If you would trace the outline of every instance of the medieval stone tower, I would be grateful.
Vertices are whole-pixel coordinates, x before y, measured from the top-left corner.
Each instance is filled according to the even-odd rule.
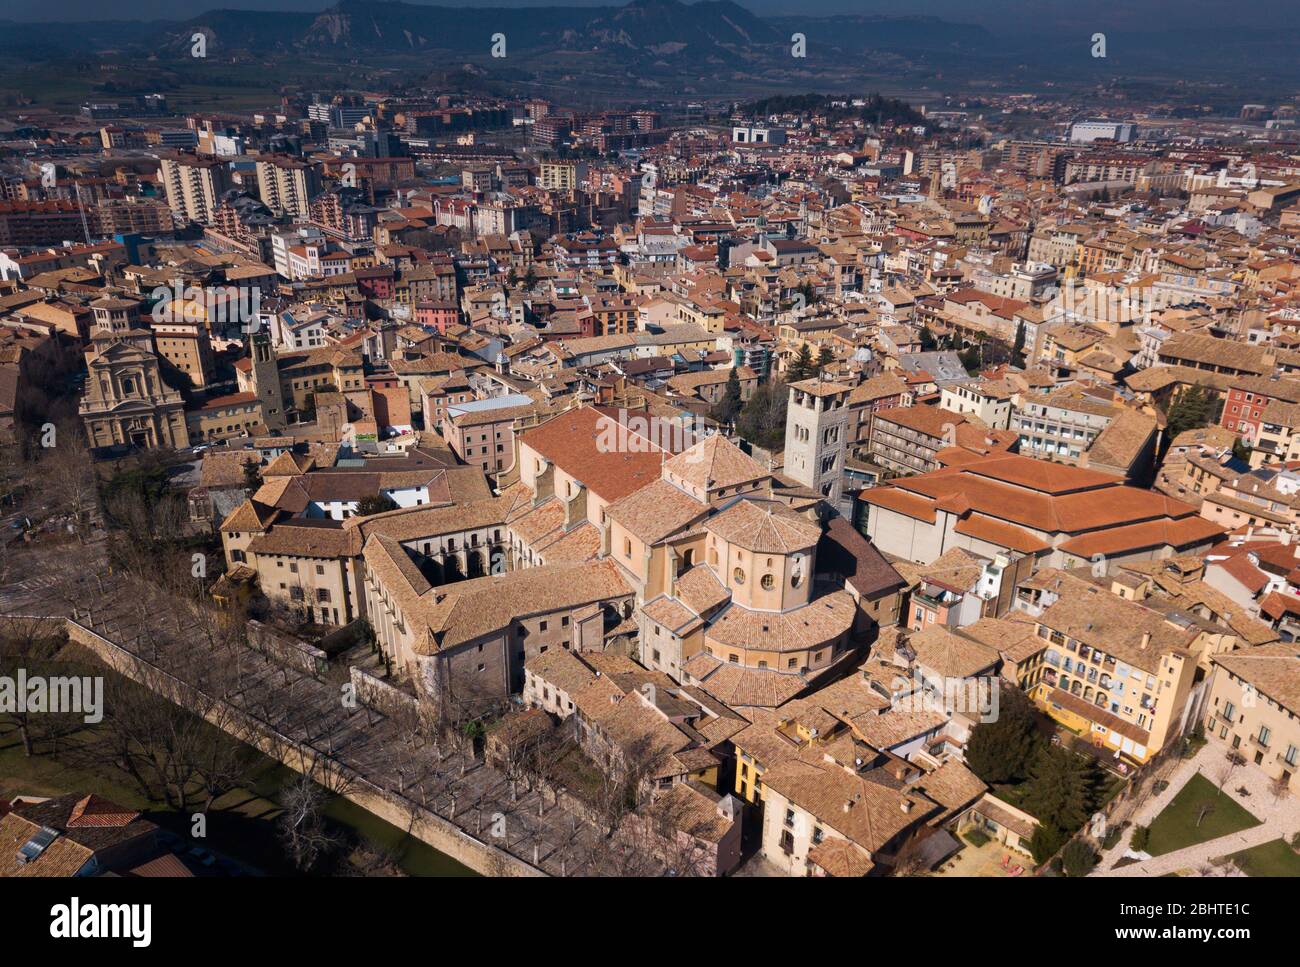
[[[287,425],[277,360],[269,335],[265,332],[256,332],[251,337],[252,375],[255,390],[262,404],[263,422],[269,431],[280,431]]]
[[[784,470],[787,476],[822,495],[833,506],[839,506],[843,495],[844,463],[847,445],[848,396],[852,387],[815,378],[792,383],[788,388],[790,393],[787,416],[784,456]]]

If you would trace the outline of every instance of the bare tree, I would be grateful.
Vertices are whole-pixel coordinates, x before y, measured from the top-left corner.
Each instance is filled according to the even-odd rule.
[[[73,531],[83,544],[92,524],[97,500],[97,479],[93,459],[87,446],[80,426],[71,420],[55,428],[54,445],[45,448],[37,468],[44,488],[55,508],[70,518]]]
[[[0,635],[0,674],[16,680],[21,672],[30,680],[39,677],[45,678],[49,688],[49,678],[82,670],[70,668],[67,663],[57,660],[67,638],[50,622],[36,618],[9,618]],[[0,716],[9,721],[18,732],[25,755],[29,757],[55,743],[62,737],[78,730],[84,726],[84,715],[73,710],[42,708],[33,710],[24,703],[17,703]]]
[[[1245,764],[1246,760],[1237,750],[1229,750],[1225,755],[1223,763],[1219,767],[1217,773],[1219,791],[1221,795],[1224,788],[1238,769]]]
[[[283,811],[276,821],[283,842],[295,866],[304,873],[318,868],[327,858],[334,855],[343,845],[343,838],[323,815],[331,797],[307,772],[297,774],[280,790],[279,801]]]

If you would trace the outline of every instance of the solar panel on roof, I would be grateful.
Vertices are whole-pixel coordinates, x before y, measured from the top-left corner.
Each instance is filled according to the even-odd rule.
[[[42,827],[18,850],[18,861],[23,864],[34,862],[60,834],[58,830],[47,827]]]

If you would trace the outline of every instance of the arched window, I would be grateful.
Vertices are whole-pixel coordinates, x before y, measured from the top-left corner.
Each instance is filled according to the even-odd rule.
[[[746,577],[744,570],[738,566],[733,572],[733,579],[737,585],[742,585],[745,583]]]
[[[769,573],[763,575],[760,582],[762,589],[768,591],[772,590],[775,584],[775,580],[773,575]]]

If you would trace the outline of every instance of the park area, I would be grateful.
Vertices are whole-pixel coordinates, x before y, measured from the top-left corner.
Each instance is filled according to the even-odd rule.
[[[1151,824],[1146,851],[1153,856],[1158,856],[1257,826],[1261,821],[1234,800],[1229,791],[1222,791],[1201,774],[1196,773]]]
[[[1250,877],[1300,877],[1300,855],[1284,839],[1276,839],[1226,857]]]

